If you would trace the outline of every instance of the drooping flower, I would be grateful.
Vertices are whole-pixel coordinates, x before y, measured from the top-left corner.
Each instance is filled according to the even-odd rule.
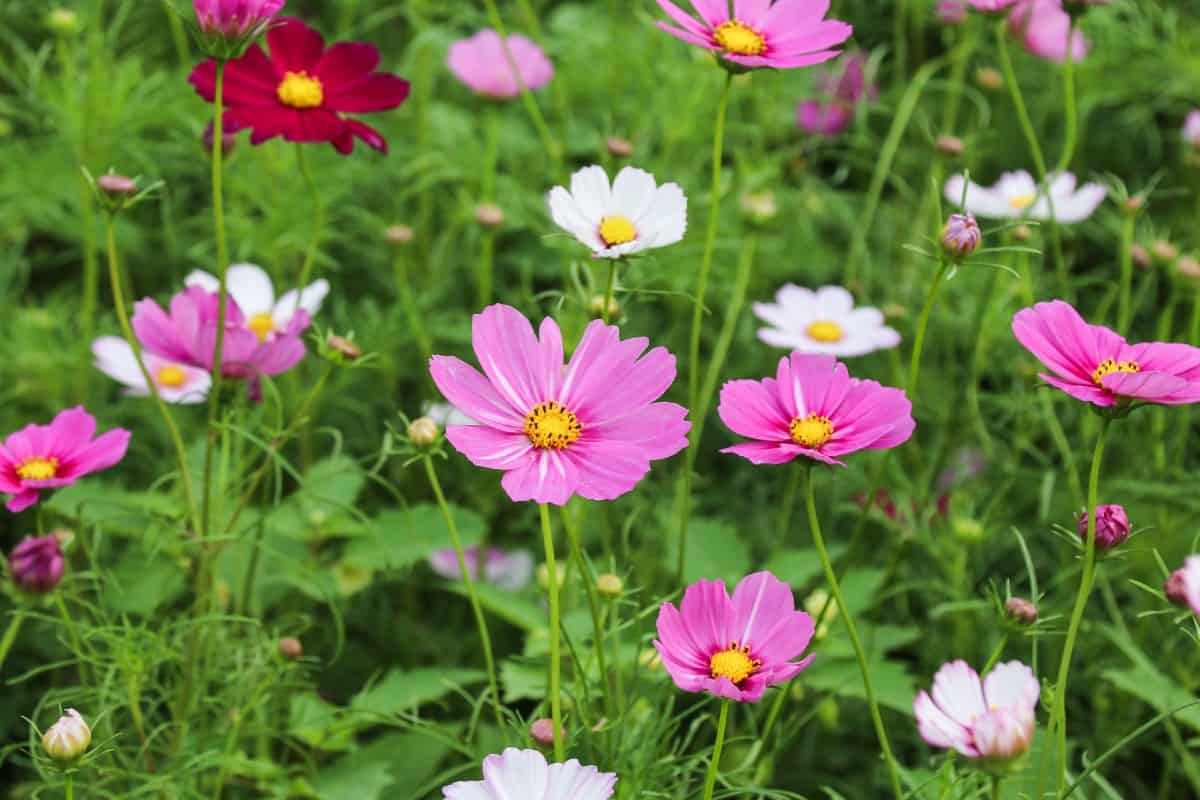
[[[470,37],[454,42],[449,49],[447,64],[456,77],[473,91],[486,97],[498,99],[514,98],[520,94],[522,84],[529,90],[539,89],[552,79],[554,72],[553,66],[543,51],[536,43],[519,34],[510,34],[505,41],[496,30],[485,29]]]
[[[186,363],[167,360],[148,352],[142,352],[142,359],[160,398],[167,403],[194,404],[205,402],[211,385],[211,377],[208,371]],[[125,394],[129,396],[150,396],[150,390],[130,344],[124,338],[108,336],[96,339],[92,345],[95,367],[127,387]]]
[[[803,652],[814,635],[814,621],[808,613],[796,610],[792,589],[769,572],[758,572],[741,579],[731,599],[723,581],[700,580],[688,587],[678,609],[669,601],[661,606],[657,621],[658,639],[653,643],[677,687],[686,692],[705,692],[741,702],[759,702],[767,688],[790,680],[812,662],[812,655],[798,662],[792,660]]]
[[[207,36],[218,37],[231,41],[254,38],[261,34],[282,10],[286,0],[193,0],[194,10],[201,33]]]
[[[687,226],[687,200],[681,188],[675,182],[658,186],[653,175],[639,168],[625,167],[617,175],[611,186],[606,171],[600,166],[589,166],[572,174],[570,190],[557,185],[548,194],[547,203],[554,222],[592,250],[595,257],[618,258],[649,249],[670,245],[682,240]]]
[[[725,448],[722,452],[737,454],[756,464],[781,464],[803,457],[834,465],[845,466],[838,457],[865,449],[891,449],[909,440],[915,427],[910,403],[903,390],[882,386],[875,381],[850,378],[846,367],[831,356],[794,353],[780,360],[775,379],[729,381],[722,387],[718,412],[725,425],[740,435],[755,440]]]
[[[382,135],[366,124],[342,115],[391,110],[402,104],[410,91],[408,82],[393,74],[375,71],[381,58],[375,45],[356,42],[338,43],[326,49],[322,35],[298,19],[286,18],[267,32],[270,57],[256,44],[226,66],[224,127],[228,131],[253,129],[251,143],[256,145],[280,135],[288,142],[330,142],[343,156],[352,152],[355,138],[386,154],[388,145]],[[211,103],[215,96],[216,61],[208,60],[194,69],[189,78],[199,95]]]
[[[753,313],[771,327],[759,328],[758,338],[766,344],[795,351],[846,357],[866,355],[877,350],[895,348],[900,342],[900,335],[893,329],[885,325],[882,312],[872,307],[855,307],[853,297],[848,290],[837,286],[824,286],[815,291],[787,283],[777,291],[774,303],[753,303]]]
[[[63,763],[72,762],[80,758],[91,744],[92,735],[89,727],[81,715],[74,709],[66,709],[65,714],[43,733],[42,742],[44,751],[54,760]]]
[[[507,591],[518,591],[530,583],[534,570],[534,560],[532,554],[525,550],[508,551],[495,547],[488,547],[482,574],[487,582]],[[455,550],[451,548],[436,551],[429,558],[429,564],[435,573],[449,580],[462,580],[462,575]],[[464,549],[464,556],[471,578],[479,581],[481,548],[473,546]]]
[[[508,748],[500,754],[488,755],[483,762],[483,781],[461,781],[442,788],[444,800],[606,800],[612,796],[617,779],[616,773],[603,773],[593,766],[583,766],[578,760],[572,759],[564,763],[549,764],[539,751]]]
[[[1063,9],[1061,0],[1021,0],[1013,6],[1008,19],[1008,25],[1013,35],[1020,39],[1026,50],[1036,57],[1056,63],[1065,62],[1068,51],[1068,37],[1072,62],[1078,63],[1087,56],[1090,46],[1080,30],[1072,28],[1071,15]]]
[[[1118,504],[1097,505],[1097,517],[1095,527],[1095,545],[1097,550],[1103,551],[1112,549],[1127,540],[1131,532],[1130,521],[1124,507]],[[1077,523],[1077,530],[1082,540],[1086,543],[1088,533],[1089,515],[1086,509],[1079,517]]]
[[[739,67],[785,69],[809,66],[831,59],[840,52],[837,48],[854,32],[852,26],[842,21],[824,19],[829,3],[791,0],[734,0],[732,16],[727,0],[690,0],[691,5],[700,17],[699,21],[668,0],[658,0],[659,5],[676,25],[658,20],[658,26],[675,37],[708,50]]]
[[[810,134],[827,137],[834,137],[844,132],[853,119],[856,107],[861,103],[877,96],[877,86],[868,80],[866,73],[868,58],[863,52],[851,52],[839,61],[836,69],[831,70],[817,81],[817,97],[802,102],[797,109],[797,125]]]
[[[1049,177],[1049,200],[1044,192],[1039,194],[1038,184],[1027,171],[1004,172],[995,185],[989,188],[967,181],[963,175],[951,176],[945,186],[945,197],[956,205],[963,202],[964,185],[966,189],[965,208],[976,215],[992,218],[1016,219],[1021,218],[1043,221],[1051,219],[1050,201],[1053,201],[1053,218],[1060,223],[1075,223],[1089,218],[1106,196],[1108,190],[1100,183],[1088,183],[1076,191],[1076,177],[1070,173],[1052,173]]]
[[[114,429],[95,438],[96,419],[79,406],[59,413],[49,425],[30,424],[21,430],[8,435],[0,449],[0,492],[12,495],[7,504],[8,510],[14,513],[22,511],[37,502],[41,491],[69,486],[86,475],[109,468],[119,462],[125,455],[131,434],[125,429]]]
[[[23,538],[8,556],[9,572],[17,586],[26,591],[36,593],[44,593],[53,590],[60,582],[64,573],[65,563],[63,556],[59,537],[53,533],[49,535]]]
[[[684,449],[691,424],[685,418],[688,410],[674,403],[655,402],[670,386],[676,375],[674,356],[661,346],[642,356],[649,342],[642,337],[621,341],[618,328],[593,320],[564,370],[561,330],[552,318],[542,320],[539,339],[529,321],[509,305],[492,305],[473,317],[472,340],[483,374],[458,358],[434,355],[430,368],[435,384],[449,402],[478,422],[474,425],[448,425],[445,437],[476,466],[505,471],[501,484],[512,500],[564,505],[573,494],[596,500],[611,500],[628,492],[648,473],[651,461],[667,458]]]
[[[1150,342],[1130,345],[1121,336],[1105,327],[1086,323],[1072,305],[1055,299],[1021,310],[1013,317],[1012,330],[1019,342],[1055,374],[1039,373],[1042,379],[1077,399],[1102,407],[1116,406],[1126,398],[1150,403],[1174,405],[1200,402],[1200,349],[1184,344]]]
[[[1183,140],[1193,148],[1200,150],[1200,109],[1196,109],[1189,112],[1185,119],[1182,131]]]
[[[1034,734],[1040,684],[1030,668],[1017,661],[998,664],[981,683],[979,675],[964,661],[958,660],[944,664],[935,676],[931,695],[922,689],[913,705],[921,737],[931,746],[955,750],[969,759],[1000,764],[1014,760],[1028,751]]]
[[[257,335],[260,341],[269,341],[290,328],[293,319],[298,311],[304,311],[310,321],[316,315],[329,291],[329,283],[321,278],[301,290],[291,289],[276,300],[273,283],[265,270],[254,264],[244,263],[229,266],[226,278],[228,295],[235,300],[243,318],[245,327]],[[215,294],[220,290],[219,278],[201,270],[195,270],[185,278],[185,287],[198,287]]]

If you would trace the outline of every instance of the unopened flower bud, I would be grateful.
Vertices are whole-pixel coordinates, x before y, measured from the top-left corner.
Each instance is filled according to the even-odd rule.
[[[291,637],[280,638],[278,645],[278,650],[281,656],[287,660],[294,661],[302,658],[304,653],[302,644],[297,638]]]
[[[539,563],[536,569],[536,576],[539,586],[544,590],[549,589],[549,572],[546,563]],[[561,589],[565,582],[566,572],[565,565],[561,563],[556,563],[557,583],[559,589]]]
[[[414,239],[414,232],[412,228],[406,225],[395,224],[387,227],[384,234],[387,242],[392,245],[399,246],[408,244]]]
[[[441,435],[441,431],[437,423],[429,417],[421,417],[409,423],[408,432],[409,441],[415,446],[424,448],[431,446],[437,442]]]
[[[605,305],[605,297],[602,295],[594,295],[589,302],[588,309],[592,317],[596,318],[600,318],[604,317]],[[616,320],[620,314],[620,307],[615,297],[608,300],[608,314],[607,316],[609,320]]]
[[[1183,567],[1172,572],[1167,578],[1164,583],[1164,593],[1169,602],[1185,608],[1188,604],[1186,571]]]
[[[77,13],[70,9],[59,7],[51,10],[46,17],[46,26],[55,33],[62,36],[73,36],[79,33],[82,27]]]
[[[326,341],[326,345],[333,351],[339,354],[348,361],[352,361],[356,360],[362,356],[362,350],[358,345],[348,338],[336,335],[329,335]]]
[[[1153,258],[1161,262],[1167,263],[1171,263],[1178,257],[1179,253],[1178,248],[1167,240],[1157,240],[1151,244],[1150,252]]]
[[[639,653],[638,662],[642,668],[653,671],[662,668],[662,663],[661,654],[654,648],[646,648]]]
[[[1135,195],[1125,199],[1121,204],[1121,211],[1130,216],[1136,216],[1146,207],[1145,198],[1139,195]]]
[[[1023,243],[1029,241],[1033,235],[1033,230],[1028,224],[1020,224],[1013,227],[1011,231],[1012,236],[1015,241]]]
[[[80,714],[74,709],[67,709],[65,714],[44,733],[42,739],[43,749],[51,758],[60,763],[69,763],[77,760],[85,753],[91,742],[92,735],[89,727]]]
[[[769,191],[761,192],[744,192],[739,199],[740,208],[743,213],[750,221],[761,224],[768,222],[776,217],[778,212],[778,206],[775,194]]]
[[[1145,247],[1136,243],[1130,246],[1130,256],[1133,264],[1142,269],[1146,269],[1150,267],[1152,263],[1151,254]]]
[[[960,25],[966,22],[968,15],[968,8],[966,0],[939,0],[936,7],[936,14],[939,21],[945,25]]]
[[[615,598],[620,596],[623,591],[623,581],[618,575],[608,573],[597,576],[596,581],[596,589],[600,594],[610,598]]]
[[[840,716],[839,707],[835,699],[831,696],[825,698],[818,703],[816,711],[818,719],[827,730],[837,730],[839,727]]]
[[[971,214],[955,214],[950,217],[943,228],[942,237],[942,244],[947,253],[956,259],[960,259],[970,255],[978,248],[982,240],[982,236],[978,223]]]
[[[1180,277],[1193,282],[1200,280],[1200,260],[1189,255],[1180,257],[1176,263],[1175,268],[1177,273]]]
[[[952,158],[956,158],[962,155],[966,149],[963,140],[959,137],[947,134],[943,134],[938,136],[935,142],[935,147],[937,151],[944,155]]]
[[[1095,527],[1095,543],[1096,549],[1102,551],[1111,549],[1123,543],[1130,535],[1130,521],[1124,508],[1119,504],[1098,505]],[[1089,524],[1089,514],[1085,511],[1078,519],[1078,533],[1086,544]]]
[[[532,739],[539,747],[546,748],[550,748],[554,746],[555,725],[551,719],[542,718],[534,721],[530,727],[530,735]]]
[[[477,223],[486,228],[496,228],[504,224],[505,218],[505,214],[502,208],[493,203],[484,203],[477,206],[475,212],[475,218]]]
[[[961,541],[967,543],[976,543],[982,541],[985,536],[985,529],[982,523],[976,519],[964,517],[955,517],[951,523],[951,529],[955,537]]]
[[[628,158],[633,154],[634,150],[633,143],[627,139],[615,136],[611,136],[606,139],[606,148],[610,155],[616,158]]]
[[[44,593],[53,590],[61,581],[65,566],[59,537],[53,533],[42,537],[26,537],[13,549],[8,560],[9,570],[16,585],[25,591],[37,593]]]
[[[1036,606],[1030,601],[1026,599],[1018,597],[1013,597],[1008,599],[1005,605],[1005,610],[1009,618],[1022,625],[1032,625],[1038,620],[1038,611]]]
[[[110,173],[103,175],[96,179],[96,184],[99,190],[104,193],[113,196],[127,196],[136,193],[138,189],[136,182],[132,179],[125,176]]]
[[[908,309],[904,305],[897,303],[890,303],[884,305],[881,310],[884,315],[885,319],[900,319],[908,316]]]
[[[999,71],[991,67],[981,67],[975,71],[975,82],[982,89],[990,91],[997,91],[1004,86],[1004,79]]]

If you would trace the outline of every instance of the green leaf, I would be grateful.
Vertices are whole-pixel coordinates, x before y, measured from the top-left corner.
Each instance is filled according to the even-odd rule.
[[[367,535],[351,543],[347,548],[345,558],[359,563],[377,565],[384,568],[397,569],[408,567],[427,558],[435,551],[452,546],[449,531],[438,507],[432,504],[416,504],[405,510],[385,511],[375,518]],[[451,506],[451,511],[465,548],[477,544],[482,540],[485,524],[481,516],[467,509]]]
[[[102,596],[104,602],[113,612],[146,616],[152,613],[161,606],[170,603],[184,591],[186,582],[183,569],[173,561],[162,556],[152,557],[137,551],[126,556],[111,572],[111,582]]]
[[[815,549],[806,548],[802,549],[781,549],[772,554],[764,568],[797,590],[803,589],[823,572],[821,563]],[[835,544],[828,547],[831,559],[836,561],[845,549],[844,544]]]
[[[387,672],[381,680],[363,689],[352,699],[350,706],[351,710],[377,715],[391,715],[410,710],[439,699],[461,687],[481,682],[486,679],[486,673],[480,670],[428,668],[407,671],[396,669]]]
[[[751,560],[748,546],[738,537],[736,528],[728,524],[711,520],[692,520],[689,526],[685,570],[685,584],[704,579],[712,580],[717,579],[723,580],[732,587],[749,571]]]
[[[327,702],[314,694],[297,694],[292,697],[289,708],[288,732],[312,747],[331,751],[348,749],[352,743],[352,732],[350,727],[344,724],[343,709]]]
[[[530,631],[546,627],[546,613],[526,595],[503,590],[493,584],[477,583],[475,587],[480,604],[485,610],[526,631]],[[464,598],[468,597],[464,583],[447,583],[444,588]]]
[[[102,527],[111,532],[118,531],[129,534],[143,534],[153,525],[182,516],[183,510],[179,503],[164,493],[143,493],[131,492],[95,481],[88,480],[56,491],[46,504],[48,510],[66,517],[76,524]]]
[[[353,459],[343,455],[339,455],[314,463],[305,475],[303,488],[297,493],[296,497],[309,517],[332,517],[344,515],[352,507],[366,480],[361,468]]]
[[[853,659],[825,658],[818,657],[799,677],[806,687],[829,692],[842,697],[852,697],[865,700],[866,695],[857,661]],[[912,705],[916,692],[914,681],[901,664],[880,659],[869,661],[869,668],[877,699],[880,705],[890,708],[908,716],[912,716]]]
[[[512,703],[522,700],[539,700],[544,698],[547,690],[547,676],[546,663],[522,659],[507,659],[500,664],[500,677],[505,703]]]

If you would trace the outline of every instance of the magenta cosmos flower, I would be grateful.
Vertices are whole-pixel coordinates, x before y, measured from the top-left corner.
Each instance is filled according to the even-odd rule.
[[[80,406],[59,413],[49,425],[30,425],[9,435],[0,448],[0,492],[13,495],[6,505],[9,511],[17,513],[36,503],[42,490],[59,488],[70,485],[83,476],[111,467],[125,456],[131,434],[127,430],[115,429],[95,438],[96,420]]]
[[[606,800],[612,796],[617,779],[615,773],[603,773],[593,766],[585,766],[575,759],[562,763],[548,764],[545,757],[538,751],[507,748],[500,754],[487,755],[483,763],[483,780],[459,782],[443,787],[443,800]]]
[[[507,54],[504,46],[505,42],[495,30],[485,29],[471,37],[454,42],[449,49],[447,65],[459,80],[477,94],[494,99],[507,99],[519,96],[522,84],[530,90],[539,89],[550,81],[554,73],[552,64],[538,45],[518,33],[507,36]]]
[[[1036,57],[1056,63],[1065,62],[1068,51],[1068,38],[1072,62],[1080,62],[1085,58],[1091,47],[1079,29],[1073,29],[1070,14],[1062,8],[1061,0],[1022,0],[1013,7],[1008,20],[1009,28],[1013,35],[1019,38],[1027,51]]]
[[[473,317],[472,342],[483,374],[456,357],[434,356],[431,361],[431,376],[446,399],[480,424],[447,426],[446,439],[477,466],[505,471],[501,484],[512,500],[564,505],[574,493],[593,500],[610,500],[629,492],[649,471],[651,461],[670,457],[684,448],[691,425],[685,418],[688,410],[674,403],[655,402],[669,387],[676,376],[675,357],[662,347],[643,354],[649,342],[644,337],[621,341],[618,328],[593,320],[564,370],[562,333],[553,319],[544,319],[536,336],[531,323],[514,308],[494,304]]]
[[[409,94],[409,83],[394,74],[375,71],[381,60],[376,46],[358,42],[338,43],[327,49],[322,35],[299,20],[290,17],[268,31],[269,58],[256,43],[242,57],[227,62],[224,99],[228,107],[223,125],[226,131],[253,129],[251,143],[256,145],[280,135],[288,142],[330,142],[341,155],[352,153],[356,137],[376,150],[387,153],[387,142],[374,128],[343,115],[389,110],[400,106]],[[216,62],[210,59],[193,70],[189,78],[199,95],[211,103],[215,95]]]
[[[766,688],[792,679],[811,662],[813,655],[799,662],[792,661],[804,651],[813,636],[814,624],[810,614],[796,610],[791,588],[768,572],[758,572],[741,579],[731,599],[723,582],[702,580],[688,587],[678,609],[671,602],[662,604],[657,621],[658,638],[654,644],[675,684],[685,692],[704,692],[742,702],[759,702]]]
[[[911,403],[902,390],[882,386],[875,381],[850,378],[847,368],[830,356],[795,353],[780,360],[775,379],[729,381],[722,388],[718,412],[725,425],[740,435],[757,440],[728,447],[721,452],[737,454],[756,464],[782,464],[801,456],[833,465],[845,466],[837,457],[865,449],[890,449],[908,440],[915,428]]]
[[[1077,399],[1102,407],[1113,407],[1127,398],[1149,403],[1173,405],[1200,402],[1200,349],[1184,344],[1154,342],[1130,345],[1121,336],[1105,327],[1086,323],[1071,305],[1059,299],[1021,310],[1013,317],[1012,330],[1019,342],[1055,374],[1039,374],[1043,380]]]
[[[729,0],[689,0],[700,17],[699,21],[668,0],[657,0],[660,7],[679,27],[660,21],[655,24],[678,38],[716,53],[728,61],[745,68],[765,67],[779,69],[804,67],[826,61],[838,55],[838,47],[854,32],[852,26],[842,21],[823,19],[829,7],[829,0],[733,0],[733,15],[729,11]]]
[[[922,738],[931,746],[954,750],[972,760],[1007,762],[1028,752],[1034,734],[1040,686],[1030,667],[1016,661],[998,664],[981,683],[979,675],[964,661],[958,660],[944,664],[935,676],[931,695],[922,690],[915,700],[913,708]]]
[[[195,13],[201,32],[209,36],[217,36],[230,40],[258,37],[282,10],[286,0],[194,0],[193,4]]]

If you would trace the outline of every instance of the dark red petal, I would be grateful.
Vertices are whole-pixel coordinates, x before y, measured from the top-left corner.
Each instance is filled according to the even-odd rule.
[[[260,106],[278,104],[277,91],[279,80],[270,61],[258,46],[254,44],[242,58],[228,62],[224,81],[223,98],[226,105],[231,106],[245,105]],[[189,80],[194,86],[198,94],[210,103],[214,101],[216,68],[215,61],[209,60],[196,67],[189,76]]]
[[[343,134],[346,123],[335,113],[322,109],[308,109],[306,110],[292,110],[284,132],[284,138],[291,142],[318,142],[333,141]]]
[[[215,61],[210,59],[195,67],[189,75],[188,80],[194,87],[196,92],[204,99],[209,102],[213,102],[215,95],[215,81],[216,65]]]
[[[363,79],[377,68],[380,58],[378,49],[372,44],[353,42],[337,43],[328,49],[314,68],[314,76],[320,79],[326,91]]]
[[[271,28],[268,33],[268,43],[272,61],[280,77],[286,72],[312,71],[324,52],[324,40],[320,33],[309,27],[301,20],[294,18],[286,18],[278,25]]]
[[[346,126],[347,132],[360,139],[366,144],[376,150],[385,154],[388,154],[388,144],[386,140],[380,133],[370,126],[356,120],[349,119],[344,121]]]
[[[348,124],[344,129],[342,134],[331,142],[332,145],[337,152],[343,156],[347,156],[351,154],[354,148],[354,135]]]
[[[237,125],[237,129],[252,128],[251,145],[258,145],[270,139],[283,134],[290,120],[290,110],[282,107],[270,108],[244,108],[232,110],[226,118],[227,122],[226,129],[230,129],[229,124]]]
[[[326,91],[323,106],[336,112],[359,113],[385,110],[395,108],[402,104],[409,94],[409,82],[395,75],[388,73],[374,73],[353,84]]]

